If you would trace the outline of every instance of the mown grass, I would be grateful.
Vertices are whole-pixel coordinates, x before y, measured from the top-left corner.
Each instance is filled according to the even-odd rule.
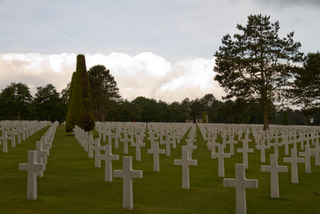
[[[223,187],[223,178],[218,177],[218,159],[212,159],[205,142],[197,129],[197,148],[194,152],[192,157],[198,161],[198,166],[190,166],[190,190],[182,189],[182,171],[181,166],[174,166],[174,159],[181,159],[181,144],[177,144],[177,149],[171,149],[171,156],[160,155],[160,172],[153,172],[153,156],[146,151],[150,148],[150,142],[145,139],[146,146],[142,148],[142,162],[135,161],[135,147],[130,147],[128,155],[133,156],[133,170],[143,170],[143,179],[133,179],[134,205],[134,210],[126,210],[122,208],[122,179],[113,177],[113,182],[109,183],[104,181],[104,161],[101,168],[94,167],[94,159],[88,158],[88,153],[83,151],[83,149],[73,136],[64,131],[64,126],[58,126],[53,144],[43,178],[38,178],[38,197],[36,201],[30,201],[26,199],[27,179],[27,171],[18,171],[18,164],[27,162],[27,151],[36,149],[36,142],[44,133],[44,129],[35,134],[14,148],[9,147],[8,153],[0,153],[0,213],[120,213],[176,213],[220,213],[235,213],[235,188]],[[280,199],[274,199],[270,198],[270,174],[260,170],[261,165],[269,165],[269,154],[273,154],[273,149],[266,151],[267,163],[260,163],[260,152],[257,150],[249,155],[249,167],[246,171],[246,178],[251,179],[258,179],[259,189],[247,189],[247,213],[320,213],[320,167],[314,167],[314,156],[312,160],[312,174],[305,174],[304,164],[299,164],[299,184],[291,184],[290,164],[283,163],[284,149],[280,148],[279,165],[288,165],[289,173],[279,173],[280,191]],[[235,178],[235,163],[242,163],[242,153],[237,153],[231,158],[225,159],[225,172],[226,178]],[[113,154],[119,154],[121,160],[113,162],[113,169],[122,169],[123,146],[118,149],[113,148]],[[254,143],[249,143],[250,148],[254,148]],[[98,137],[98,133],[94,132],[94,138]],[[234,149],[241,147],[241,142]],[[159,147],[165,149],[165,144]],[[180,142],[185,143],[184,139]]]

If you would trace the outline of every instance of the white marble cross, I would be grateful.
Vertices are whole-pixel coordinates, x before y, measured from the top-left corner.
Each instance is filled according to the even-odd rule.
[[[93,143],[95,142],[93,138],[93,134],[89,134],[88,139],[84,139],[81,141],[81,145],[84,147],[84,151],[88,152],[89,151],[89,147],[95,144]],[[89,154],[88,153],[90,159],[91,158],[93,157],[92,150],[90,155],[90,151]]]
[[[252,149],[248,148],[248,145],[249,139],[246,137],[247,138],[242,140],[243,144],[243,148],[239,148],[238,147],[237,152],[243,153],[243,164],[244,164],[246,169],[248,169],[248,153],[252,153],[255,151]]]
[[[289,146],[291,143],[289,139],[289,136],[285,136],[283,133],[282,138],[282,142],[281,142],[284,146],[285,144],[285,155],[289,155]]]
[[[126,133],[124,133],[124,138],[123,139],[119,139],[121,140],[119,141],[124,143],[124,154],[128,154],[128,143],[133,141],[130,139],[128,139],[128,134]]]
[[[315,166],[320,166],[320,148],[319,141],[317,138],[315,142],[314,141],[315,146],[314,144],[315,147],[309,150],[313,151],[312,152],[312,156],[315,156]]]
[[[166,146],[166,156],[170,156],[171,154],[170,149],[170,145],[173,144],[173,140],[172,142],[168,136],[168,134],[166,134],[166,140],[162,140],[162,142],[160,142],[160,146],[161,145],[165,144]]]
[[[36,159],[37,153],[36,155],[36,151],[28,151],[28,163],[20,163],[19,166],[19,170],[25,170],[28,172],[27,185],[27,199],[30,200],[36,200],[37,198],[37,172],[45,170],[46,168],[45,164],[43,164],[37,163]]]
[[[304,146],[305,151],[303,152],[299,152],[299,156],[304,156],[305,158],[305,173],[311,173],[311,155],[310,146],[311,145],[307,144]]]
[[[121,139],[121,135],[119,130],[118,132],[118,129],[116,129],[114,135],[111,137],[114,138],[115,142],[115,149],[118,149],[119,147],[119,139]]]
[[[174,161],[174,165],[181,165],[182,167],[182,188],[185,189],[190,189],[189,169],[189,165],[193,165],[196,166],[197,164],[197,160],[192,160],[189,155],[190,155],[190,151],[189,153],[188,149],[182,149],[182,159],[175,159]]]
[[[99,161],[98,156],[100,153],[100,151],[104,149],[104,147],[100,145],[100,138],[96,138],[93,145],[91,146],[89,146],[89,154],[88,152],[89,158],[93,158],[93,150],[95,154],[94,153],[95,161],[95,167],[99,167],[100,163],[100,159]]]
[[[7,136],[7,131],[2,131],[2,136],[0,138],[1,142],[2,140],[3,148],[3,153],[7,153],[8,151],[8,147],[7,140],[9,140],[12,138]]]
[[[217,146],[220,144],[215,142],[216,141],[216,137],[209,137],[207,144],[206,144],[208,148],[208,150],[211,150],[211,154],[214,153],[216,153],[216,146]]]
[[[130,156],[127,156],[123,157],[123,170],[114,170],[113,173],[113,177],[123,178],[123,208],[126,209],[133,209],[133,190],[132,179],[135,178],[142,178],[143,174],[142,170],[133,170],[132,167],[132,157]]]
[[[144,147],[145,145],[145,143],[143,143],[143,138],[141,141],[141,135],[139,135],[137,134],[135,138],[136,138],[136,141],[133,143],[132,144],[133,147],[136,147],[136,161],[141,161],[141,147]]]
[[[36,160],[37,158],[37,163],[42,164],[46,164],[47,162],[47,157],[49,154],[49,150],[44,150],[43,147],[43,142],[41,141],[37,141],[36,144],[37,157]],[[38,177],[43,177],[43,171],[38,171],[37,174]]]
[[[246,208],[246,188],[258,188],[258,180],[254,179],[246,179],[245,174],[245,165],[243,164],[236,164],[235,167],[235,172],[236,176],[235,179],[228,178],[224,178],[223,183],[224,187],[234,187],[236,190],[236,213],[239,214],[243,214],[247,213]]]
[[[101,167],[101,163],[100,165],[101,160],[104,160],[105,162],[105,181],[108,182],[112,182],[112,160],[119,160],[119,155],[113,155],[112,152],[112,145],[106,145],[104,146],[105,154],[99,154],[97,158],[98,158],[99,162],[98,168],[99,167]]]
[[[151,149],[148,149],[147,152],[149,154],[153,154],[153,171],[157,171],[158,172],[160,171],[159,162],[159,154],[164,154],[165,152],[165,150],[163,149],[159,149],[159,142],[157,141],[151,141]]]
[[[271,176],[271,198],[280,198],[279,189],[278,172],[287,172],[287,166],[279,166],[278,163],[278,155],[276,154],[271,154],[270,157],[270,165],[262,165],[261,167],[261,171],[266,172],[270,172]]]
[[[262,162],[266,162],[265,157],[265,149],[266,149],[270,148],[265,144],[265,140],[263,137],[260,142],[260,144],[256,145],[256,149],[260,150],[260,161]]]
[[[211,153],[211,158],[216,159],[214,158],[218,158],[218,176],[221,177],[225,177],[224,162],[224,158],[230,158],[231,156],[231,154],[229,153],[224,153],[224,149],[222,144],[219,144],[218,147],[218,153]]]
[[[188,150],[190,154],[189,155],[189,156],[192,160],[192,156],[193,150],[197,149],[197,145],[196,147],[193,143],[195,140],[192,138],[187,139],[185,140],[187,144],[188,145],[184,145],[181,147],[183,151],[183,149],[184,149]]]
[[[303,163],[305,162],[305,158],[298,158],[297,155],[297,148],[292,148],[291,151],[291,157],[284,157],[284,162],[290,162],[291,164],[291,182],[294,183],[298,184],[298,163]]]
[[[16,147],[15,137],[16,133],[16,132],[13,128],[11,131],[7,131],[7,135],[8,133],[11,137],[11,146],[12,148]]]

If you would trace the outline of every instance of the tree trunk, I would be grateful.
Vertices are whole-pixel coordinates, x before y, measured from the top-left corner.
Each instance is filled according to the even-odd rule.
[[[263,124],[264,122],[263,130],[265,131],[269,129],[269,117],[268,112],[267,105],[264,105],[263,108],[263,113],[262,111],[263,115]]]

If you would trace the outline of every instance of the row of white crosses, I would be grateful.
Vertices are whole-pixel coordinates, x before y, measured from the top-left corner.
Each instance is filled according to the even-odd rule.
[[[105,160],[105,182],[112,182],[112,177],[119,177],[123,178],[123,208],[128,209],[133,209],[133,197],[132,178],[142,178],[142,171],[132,170],[132,157],[123,157],[123,170],[114,170],[112,175],[112,160],[119,160],[119,155],[112,155],[112,139],[115,135],[116,137],[114,142],[116,147],[118,147],[117,143],[122,142],[124,146],[124,154],[128,154],[128,147],[130,142],[132,147],[136,147],[136,161],[141,161],[141,153],[140,148],[144,146],[143,140],[145,136],[146,128],[145,123],[96,123],[96,128],[99,132],[99,136],[102,137],[104,142],[109,142],[104,147],[100,146],[100,138],[93,140],[93,135],[83,131],[78,127],[74,128],[75,136],[84,148],[84,150],[89,152],[89,157],[93,158],[93,151],[95,151],[94,155],[95,157],[95,167],[101,167],[101,160]],[[148,149],[148,153],[154,155],[154,171],[159,171],[159,154],[164,154],[166,150],[159,150],[159,142],[165,143],[171,139],[170,145],[171,143],[175,148],[175,143],[180,142],[180,140],[184,135],[183,131],[187,132],[188,128],[183,128],[183,130],[178,128],[173,132],[169,133],[169,130],[172,130],[172,127],[163,128],[163,126],[158,124],[153,123],[148,127],[149,135],[149,139],[151,143],[151,149]],[[103,154],[99,154],[103,147],[106,152]],[[183,155],[183,162],[186,155]],[[190,152],[186,150],[188,156]],[[170,152],[166,154],[170,156]],[[183,170],[185,170],[183,164]]]
[[[40,141],[36,142],[36,150],[34,151],[28,151],[28,162],[26,163],[20,163],[19,166],[19,170],[23,170],[27,171],[28,174],[27,179],[27,199],[30,200],[36,200],[37,198],[37,177],[43,177],[43,171],[46,169],[47,157],[49,155],[49,151],[52,145],[52,141],[53,141],[56,129],[59,124],[58,122],[54,122],[42,137]]]
[[[7,154],[8,150],[8,141],[11,141],[11,148],[15,148],[16,146],[16,135],[18,144],[21,144],[21,140],[25,140],[44,127],[48,125],[46,121],[37,122],[39,121],[1,121],[0,124],[2,135],[1,133],[0,140],[0,146],[2,143],[2,152]]]
[[[132,170],[132,157],[127,156],[123,157],[123,170],[114,170],[112,175],[112,160],[119,160],[119,155],[112,155],[112,145],[110,140],[110,144],[104,146],[104,147],[100,146],[100,138],[93,140],[93,135],[85,132],[80,128],[76,126],[74,130],[76,138],[81,142],[87,141],[86,137],[91,139],[88,141],[94,142],[89,146],[89,157],[93,157],[93,153],[90,155],[90,151],[95,151],[95,167],[101,167],[101,160],[105,161],[105,182],[111,182],[113,181],[112,177],[118,177],[123,179],[123,209],[133,209],[133,191],[132,178],[142,178],[142,170]],[[104,148],[105,152],[104,154],[100,154],[101,148]],[[80,144],[86,145],[86,142]]]
[[[277,129],[259,135],[256,129],[251,129],[256,143],[256,148],[261,151],[261,162],[265,162],[265,149],[269,149],[272,145],[274,148],[274,154],[270,154],[270,165],[261,165],[261,171],[266,172],[270,172],[271,178],[271,198],[280,198],[279,189],[278,172],[287,172],[287,166],[278,166],[278,147],[284,145],[285,145],[285,155],[289,155],[288,149],[289,145],[293,144],[293,148],[291,150],[291,157],[284,157],[284,162],[288,162],[291,163],[291,183],[298,183],[298,163],[305,163],[305,173],[311,173],[311,166],[310,159],[311,155],[315,156],[315,165],[319,167],[319,138],[318,133],[314,130],[311,131],[305,130],[301,133],[297,134],[297,130],[289,130],[281,132]],[[225,178],[224,181],[224,186],[236,187],[236,213],[246,213],[246,203],[245,188],[258,188],[258,180],[249,180],[245,178],[245,169],[248,168],[248,153],[253,151],[253,149],[248,148],[248,142],[250,142],[248,133],[248,126],[247,129],[237,129],[238,137],[245,133],[245,138],[241,140],[243,142],[243,148],[239,148],[237,152],[243,152],[243,164],[236,164],[236,179],[231,179]],[[217,128],[215,125],[212,133],[208,133],[206,128],[204,125],[200,125],[199,127],[202,134],[208,141],[207,145],[209,150],[211,150],[211,158],[218,158],[219,162],[219,176],[224,177],[224,158],[231,157],[231,152],[233,156],[233,148],[230,144],[230,153],[224,153],[224,148],[226,143],[230,143],[226,140],[225,133],[226,129]],[[215,142],[217,135],[219,129],[223,142],[224,143],[220,144]],[[299,152],[299,156],[304,156],[304,158],[297,157],[297,144],[299,141],[303,152]],[[234,129],[229,134],[229,140],[233,137]],[[314,147],[315,148],[310,149],[310,140]],[[279,138],[285,139],[280,144],[279,142]],[[218,152],[216,152],[215,147],[218,147]]]

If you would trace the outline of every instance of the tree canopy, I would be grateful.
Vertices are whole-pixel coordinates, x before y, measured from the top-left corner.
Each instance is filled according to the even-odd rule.
[[[301,106],[303,111],[307,111],[320,108],[320,53],[319,52],[315,53],[309,53],[305,59],[304,64],[303,62],[303,67],[295,70],[295,80],[292,88],[288,90],[292,93],[292,104],[294,105]]]
[[[31,115],[32,113],[32,104],[33,100],[30,91],[29,87],[25,84],[21,83],[11,83],[11,85],[6,87],[7,88],[3,89],[0,95],[0,108],[1,114],[8,118],[20,120],[20,116],[23,115]]]
[[[91,94],[92,104],[95,115],[97,119],[100,118],[104,122],[108,111],[116,107],[116,101],[121,97],[119,93],[119,89],[117,88],[117,84],[110,72],[110,71],[106,69],[104,65],[95,65],[88,70],[88,74]]]
[[[293,70],[297,67],[295,63],[302,61],[303,54],[299,52],[301,44],[293,41],[294,32],[287,33],[287,37],[281,39],[278,35],[279,28],[279,22],[271,23],[270,16],[264,16],[260,15],[252,15],[248,16],[247,26],[243,26],[237,23],[237,28],[243,34],[235,34],[232,39],[229,34],[224,36],[222,40],[222,45],[214,55],[216,58],[214,69],[217,73],[214,79],[224,88],[227,93],[226,98],[236,97],[248,102],[258,104],[257,106],[261,109],[263,118],[264,128],[268,130],[269,118],[272,113],[272,104],[276,102],[281,103],[286,97],[286,90],[293,75]]]

